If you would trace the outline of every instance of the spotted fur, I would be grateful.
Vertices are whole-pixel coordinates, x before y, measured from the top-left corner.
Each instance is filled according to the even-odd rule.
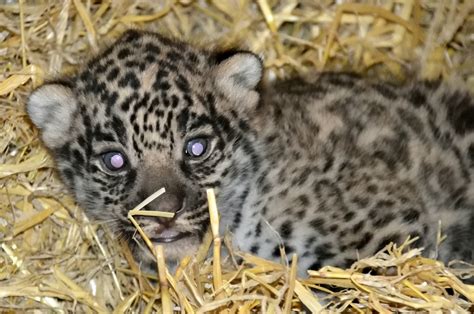
[[[52,152],[63,180],[90,216],[107,222],[119,233],[131,239],[136,229],[127,221],[127,211],[159,188],[164,187],[169,191],[146,208],[178,212],[173,219],[140,218],[140,222],[150,237],[157,240],[165,232],[178,232],[186,236],[164,246],[169,259],[177,259],[195,251],[208,227],[209,221],[204,190],[211,187],[216,189],[222,229],[230,229],[238,246],[266,258],[280,259],[279,245],[283,242],[287,253],[299,253],[300,269],[318,268],[324,265],[347,265],[359,256],[372,254],[390,241],[401,242],[409,235],[421,237],[417,245],[426,247],[426,252],[434,252],[439,220],[448,238],[438,251],[444,260],[458,258],[474,262],[474,102],[470,93],[443,84],[419,82],[403,86],[369,81],[350,74],[325,73],[306,80],[293,79],[262,86],[262,62],[254,54],[243,51],[218,52],[195,48],[183,42],[150,33],[129,30],[113,45],[87,64],[78,75],[51,82],[34,91],[29,99],[28,110],[31,119],[42,131],[43,141]],[[127,157],[127,166],[116,174],[104,168],[101,153],[118,150]],[[208,139],[208,154],[202,158],[190,158],[185,153],[185,142],[195,136]],[[136,253],[143,262],[151,261],[146,254]]]

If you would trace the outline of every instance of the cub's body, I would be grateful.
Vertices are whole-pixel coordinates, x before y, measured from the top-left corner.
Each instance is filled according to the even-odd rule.
[[[232,231],[236,246],[267,258],[280,259],[279,245],[284,244],[287,253],[298,253],[301,270],[327,265],[346,265],[358,258],[373,253],[390,241],[403,242],[408,235],[420,237],[418,244],[434,253],[439,220],[447,239],[440,247],[441,258],[474,261],[474,170],[474,103],[469,93],[436,83],[415,83],[403,87],[384,83],[375,83],[347,74],[325,73],[305,81],[297,79],[276,82],[268,86],[261,85],[262,63],[253,53],[239,51],[221,52],[204,50],[151,33],[129,31],[108,49],[87,64],[78,75],[46,84],[35,91],[29,99],[28,110],[31,119],[42,131],[42,139],[52,152],[64,181],[90,216],[104,221],[133,244],[134,228],[127,219],[127,211],[159,188],[165,187],[168,192],[145,208],[176,213],[173,219],[140,217],[139,222],[153,242],[164,244],[168,259],[178,259],[195,251],[209,225],[205,188],[215,188],[221,217],[221,228]],[[147,249],[137,245],[137,256],[145,263],[153,261]]]

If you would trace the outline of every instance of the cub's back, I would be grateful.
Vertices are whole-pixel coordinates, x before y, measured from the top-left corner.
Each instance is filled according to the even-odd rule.
[[[262,118],[256,124],[265,125],[265,117],[273,116],[277,131],[264,126],[260,129],[266,133],[268,148],[268,158],[281,158],[281,154],[286,155],[285,159],[315,165],[321,164],[319,169],[340,169],[351,163],[356,165],[354,170],[346,176],[340,170],[316,175],[345,186],[340,189],[347,199],[357,194],[375,199],[383,194],[400,199],[400,204],[389,210],[380,207],[375,215],[367,206],[361,209],[348,204],[371,220],[377,214],[387,220],[406,215],[416,233],[407,230],[406,234],[421,235],[426,239],[419,243],[434,251],[438,221],[442,221],[443,232],[448,235],[446,251],[441,251],[441,258],[447,259],[460,258],[470,261],[474,260],[474,250],[470,242],[474,237],[474,102],[468,91],[437,82],[416,82],[402,86],[365,80],[354,75],[327,72],[309,81],[295,80],[277,82],[264,97],[265,101],[260,109]],[[356,178],[365,170],[379,181],[378,195],[365,195],[361,188],[364,184]],[[342,181],[354,181],[359,190],[351,190],[351,184],[342,184]],[[418,213],[410,209],[410,204],[415,202],[420,206]],[[351,226],[352,222],[340,222]],[[388,224],[381,224],[381,230]],[[379,233],[391,233],[386,230]],[[378,232],[376,225],[373,232]]]
[[[310,81],[294,80],[277,82],[267,94],[267,104],[261,110],[264,117],[268,116],[265,111],[271,111],[284,138],[292,138],[302,148],[310,151],[318,150],[317,144],[327,149],[344,150],[344,154],[367,155],[384,162],[389,169],[414,180],[413,172],[421,171],[423,167],[429,167],[428,163],[445,162],[459,169],[455,171],[465,183],[472,181],[474,170],[474,100],[468,91],[438,82],[416,82],[400,86],[384,82],[375,83],[352,74],[325,73]],[[445,186],[455,183],[447,181],[452,174],[445,174],[440,185]],[[424,169],[431,173],[437,169]],[[265,118],[258,122],[265,125]],[[470,194],[474,200],[474,188]]]

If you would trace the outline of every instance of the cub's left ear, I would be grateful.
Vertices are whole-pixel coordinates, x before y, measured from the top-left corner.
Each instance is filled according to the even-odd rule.
[[[73,92],[70,87],[58,83],[46,84],[33,91],[28,100],[27,107],[28,114],[33,123],[41,130],[43,140],[48,148],[53,149],[63,145],[67,140],[67,133],[72,123],[73,116],[77,108],[77,103]]]
[[[216,85],[220,88],[223,93],[229,97],[237,100],[258,101],[258,94],[255,90],[262,78],[263,72],[263,67],[262,60],[256,55],[250,52],[242,51],[237,51],[239,52],[230,53],[224,58],[221,57],[216,67],[215,77]],[[252,99],[246,99],[250,97]]]

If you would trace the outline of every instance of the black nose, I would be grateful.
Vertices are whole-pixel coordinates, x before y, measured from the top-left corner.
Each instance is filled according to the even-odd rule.
[[[138,194],[142,201],[161,188],[165,188],[165,193],[160,195],[147,205],[145,209],[153,211],[159,211],[173,213],[178,213],[184,206],[186,196],[186,189],[174,171],[168,168],[151,167],[143,170],[142,174],[141,188]]]
[[[184,197],[181,195],[170,193],[165,193],[159,197],[155,200],[157,205],[153,206],[158,208],[154,210],[167,212],[176,213],[182,208],[184,200]]]
[[[170,227],[174,222],[184,206],[184,197],[178,194],[168,193],[164,193],[152,202],[145,207],[146,210],[150,210],[157,211],[174,213],[176,215],[172,218],[156,217],[155,219],[165,227]]]
[[[185,200],[184,194],[178,193],[166,192],[161,195],[154,200],[145,207],[146,210],[157,211],[176,213],[180,212],[183,208],[184,204],[184,198]]]

